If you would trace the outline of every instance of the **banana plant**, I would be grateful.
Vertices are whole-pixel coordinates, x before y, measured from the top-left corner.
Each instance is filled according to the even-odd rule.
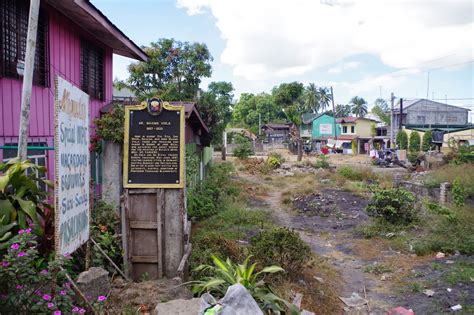
[[[38,172],[46,172],[45,168],[37,165],[27,160],[21,161],[17,158],[5,163],[0,164],[0,249],[11,236],[16,233],[18,229],[27,229],[30,223],[34,224],[35,233],[39,235],[43,233],[41,226],[44,221],[46,209],[51,209],[51,205],[48,202],[49,193],[40,189],[38,185],[44,183],[47,187],[52,187],[52,183],[37,176]]]
[[[225,261],[213,255],[211,257],[214,265],[201,265],[194,270],[200,272],[206,272],[209,276],[204,277],[199,281],[195,281],[192,289],[192,293],[200,295],[205,292],[214,292],[222,296],[224,295],[228,287],[238,283],[243,285],[249,292],[265,312],[279,312],[285,315],[285,310],[289,310],[290,314],[299,314],[298,308],[294,305],[277,296],[263,280],[264,274],[282,272],[285,270],[278,266],[271,266],[263,268],[261,271],[255,273],[256,263],[249,264],[250,256],[247,257],[242,264],[233,263],[228,257]]]

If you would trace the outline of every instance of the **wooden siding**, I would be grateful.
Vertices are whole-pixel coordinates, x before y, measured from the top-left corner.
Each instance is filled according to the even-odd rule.
[[[53,144],[54,130],[54,79],[58,74],[80,88],[80,41],[82,36],[90,40],[92,36],[86,34],[66,17],[51,7],[46,7],[49,20],[48,53],[50,80],[48,87],[33,86],[31,101],[29,136],[35,138],[47,139],[49,145]],[[0,77],[0,142],[3,137],[8,138],[12,137],[16,140],[19,130],[19,122],[20,114],[22,81],[8,78]],[[112,73],[112,49],[96,43],[105,50],[104,63],[104,101],[91,100],[90,106],[91,125],[94,118],[98,117],[100,108],[112,101],[113,80]],[[54,157],[53,151],[48,152],[48,169],[53,170]],[[2,150],[0,150],[0,160],[2,157]]]

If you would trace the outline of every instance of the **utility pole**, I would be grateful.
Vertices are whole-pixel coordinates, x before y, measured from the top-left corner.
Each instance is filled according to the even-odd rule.
[[[390,126],[390,146],[391,148],[395,148],[394,141],[394,105],[394,101],[395,97],[393,91],[391,94],[391,107]]]
[[[336,121],[336,117],[335,106],[334,99],[333,88],[331,85],[330,89],[331,93],[331,98],[333,110],[334,127],[334,130],[335,140],[337,140],[337,131],[336,126],[337,128]]]
[[[261,134],[261,126],[262,128],[261,123],[261,113],[259,113],[259,137]]]
[[[21,160],[27,159],[28,130],[30,111],[30,105],[32,89],[32,83],[34,67],[35,54],[38,20],[39,14],[40,0],[31,0],[30,2],[29,19],[26,45],[25,60],[25,67],[23,81],[21,103],[20,130],[19,131],[18,156]]]

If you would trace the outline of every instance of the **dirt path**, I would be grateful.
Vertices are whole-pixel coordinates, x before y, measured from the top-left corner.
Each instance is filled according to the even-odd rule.
[[[330,263],[341,273],[344,284],[342,295],[349,298],[354,292],[369,300],[369,308],[366,306],[360,309],[361,313],[386,314],[386,309],[392,304],[386,302],[388,297],[374,291],[378,284],[366,274],[363,270],[365,263],[358,257],[352,254],[350,249],[351,245],[351,237],[346,231],[334,229],[334,231],[330,231],[320,226],[321,221],[328,221],[323,218],[323,220],[296,215],[289,213],[281,207],[282,191],[278,190],[274,190],[267,195],[263,197],[278,224],[299,231],[302,239],[310,245],[314,252],[320,256],[327,258]]]

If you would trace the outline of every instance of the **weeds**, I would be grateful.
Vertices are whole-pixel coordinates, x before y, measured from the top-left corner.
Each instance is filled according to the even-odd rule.
[[[373,274],[378,275],[380,275],[386,273],[390,273],[394,271],[395,270],[393,266],[388,265],[384,264],[378,264],[374,263],[374,264],[366,266],[364,269],[364,272]]]
[[[460,283],[470,283],[473,281],[474,277],[474,264],[462,261],[458,261],[453,267],[445,276],[447,282],[452,285]]]
[[[468,164],[456,165],[446,165],[440,168],[436,169],[432,171],[424,178],[424,182],[425,186],[430,187],[439,187],[440,183],[447,182],[452,184],[455,179],[459,181],[459,183],[464,189],[464,193],[466,198],[474,198],[474,176],[471,175],[474,174],[474,163],[466,163]]]
[[[381,189],[375,188],[372,190],[373,196],[366,208],[366,210],[369,216],[378,217],[382,218],[387,221],[394,224],[401,223],[410,223],[414,221],[416,217],[416,213],[414,208],[415,198],[413,194],[405,190],[396,188],[386,189]]]

